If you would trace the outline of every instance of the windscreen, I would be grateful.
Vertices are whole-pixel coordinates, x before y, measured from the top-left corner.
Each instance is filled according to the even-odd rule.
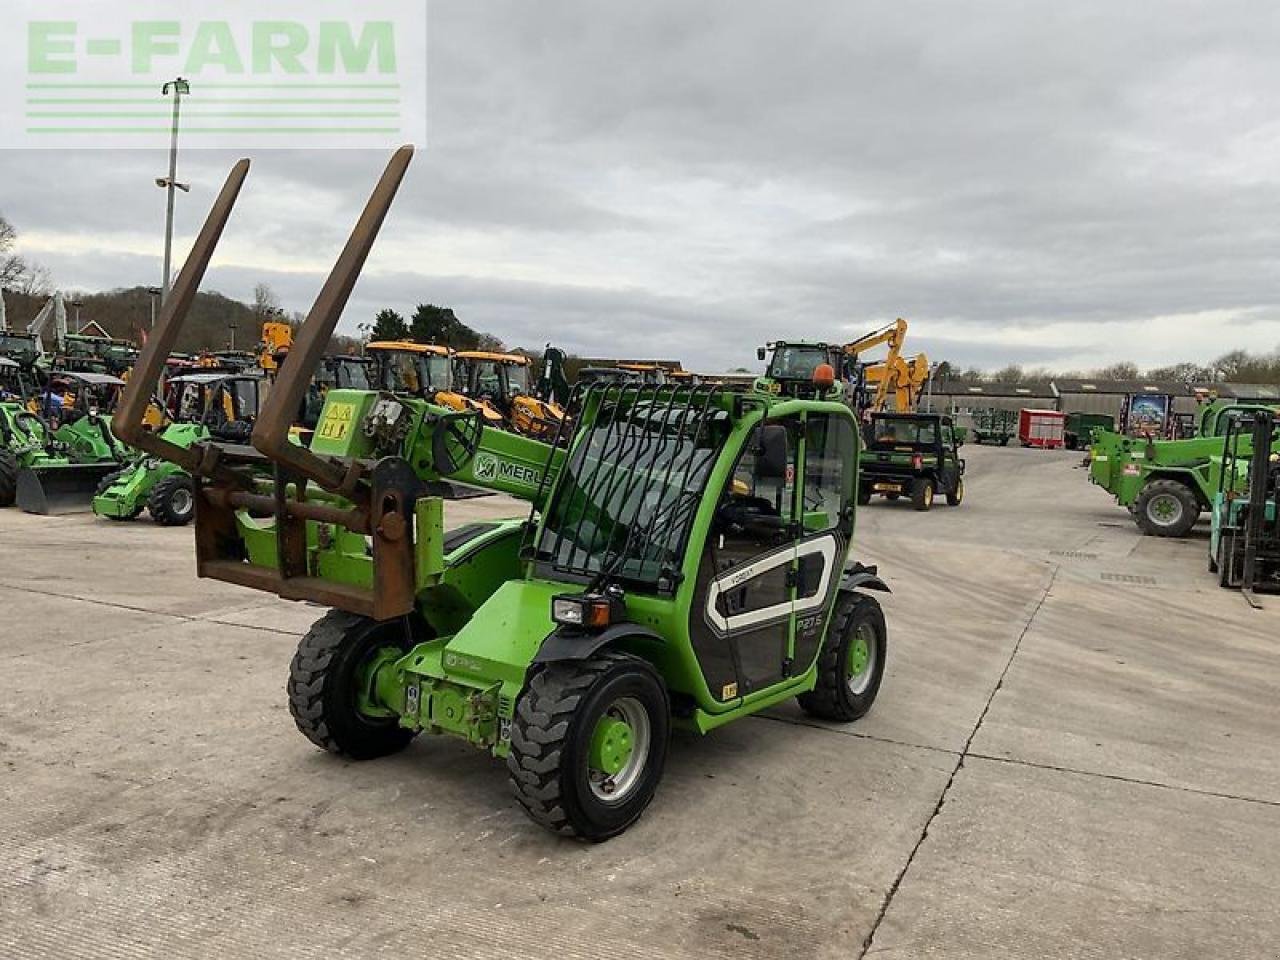
[[[528,385],[528,375],[529,367],[526,365],[509,365],[508,370],[509,387],[511,394],[525,394],[529,392]]]
[[[932,420],[915,420],[891,418],[878,418],[874,420],[873,444],[885,446],[903,445],[918,446],[934,446],[937,441],[937,422]]]
[[[590,422],[580,428],[576,444],[562,471],[538,543],[537,560],[552,564],[557,572],[585,576],[601,575],[634,584],[650,585],[673,584],[706,483],[729,431],[729,417],[715,403],[716,394],[712,390],[679,391],[672,387],[647,387],[600,384],[589,389],[603,397]]]
[[[447,391],[452,390],[452,368],[450,358],[444,355],[426,354],[422,356],[425,375],[430,389],[438,391]]]
[[[779,380],[796,380],[811,381],[814,373],[819,365],[828,362],[828,352],[826,348],[816,345],[781,345],[775,349],[767,374],[769,378]]]

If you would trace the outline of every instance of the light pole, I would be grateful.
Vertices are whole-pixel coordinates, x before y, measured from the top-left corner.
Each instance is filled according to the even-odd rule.
[[[81,329],[81,317],[80,312],[83,305],[82,301],[77,300],[72,302],[71,306],[75,307],[75,318],[76,334],[80,333]]]
[[[158,298],[163,296],[163,289],[156,287],[148,287],[146,291],[149,295],[150,303],[150,328],[154,329],[156,318],[157,297]]]
[[[169,169],[168,178],[156,178],[157,186],[167,189],[167,207],[162,296],[167,299],[170,287],[173,226],[174,215],[175,189],[180,189],[184,192],[190,192],[190,185],[176,182],[179,122],[181,97],[190,94],[190,85],[188,81],[180,77],[163,85],[161,94],[167,96],[172,92],[173,104]]]
[[[229,340],[229,352],[235,353],[235,335],[238,325],[234,320],[228,321],[228,326],[230,335]]]

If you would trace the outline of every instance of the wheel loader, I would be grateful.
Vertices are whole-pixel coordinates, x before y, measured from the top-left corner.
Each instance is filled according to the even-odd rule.
[[[103,477],[120,467],[128,453],[112,434],[106,417],[125,381],[107,374],[60,371],[50,374],[47,384],[23,402],[0,404],[5,446],[0,452],[0,505],[14,504],[28,513],[51,514],[88,511],[95,489]]]
[[[114,423],[120,435],[146,452],[180,464],[195,476],[197,575],[333,608],[301,639],[285,687],[297,730],[322,750],[357,761],[403,751],[421,732],[459,737],[505,763],[516,798],[533,820],[550,830],[590,842],[614,837],[638,820],[659,787],[673,726],[703,734],[793,697],[814,717],[843,724],[864,715],[877,697],[888,651],[885,618],[870,592],[888,590],[874,569],[850,563],[859,449],[856,422],[826,366],[811,380],[743,390],[606,383],[587,386],[570,398],[574,416],[550,443],[490,427],[481,416],[382,391],[331,390],[309,448],[289,443],[289,421],[338,320],[413,154],[408,146],[395,153],[314,305],[247,444],[202,441],[182,450],[140,427],[147,391],[186,314],[249,169],[247,159],[234,167],[173,288]],[[425,492],[438,479],[455,479],[520,498],[530,506],[525,518],[479,523],[445,532],[442,500]]]
[[[185,374],[170,378],[167,385],[169,422],[159,434],[168,443],[185,449],[200,441],[216,438],[231,442],[245,442],[249,437],[265,386],[262,374],[232,374],[224,371]],[[190,475],[176,464],[156,457],[141,456],[103,478],[98,484],[92,503],[93,514],[117,522],[134,520],[146,509],[153,521],[161,526],[184,526],[194,518],[194,483]]]

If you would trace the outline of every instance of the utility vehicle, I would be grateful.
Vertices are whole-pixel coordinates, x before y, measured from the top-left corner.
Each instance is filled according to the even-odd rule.
[[[140,428],[147,390],[189,307],[248,169],[248,160],[235,166],[180,274],[114,422],[128,441],[197,475],[197,574],[335,608],[304,637],[290,667],[288,701],[299,731],[324,750],[362,761],[403,750],[420,732],[453,734],[505,760],[517,798],[538,824],[592,842],[615,836],[639,818],[659,785],[672,725],[703,733],[792,697],[816,717],[845,723],[865,714],[876,698],[888,652],[884,616],[867,590],[887,590],[873,569],[846,565],[853,531],[859,441],[852,412],[830,398],[833,376],[768,392],[605,383],[585,387],[573,399],[572,436],[550,443],[492,428],[475,414],[375,391],[331,391],[309,449],[288,442],[288,421],[339,318],[412,155],[409,147],[396,152],[319,296],[246,446],[204,441],[183,450]],[[445,534],[440,498],[422,494],[427,482],[453,478],[525,499],[528,518],[475,524]]]
[[[1222,587],[1242,589],[1246,592],[1280,590],[1280,515],[1277,508],[1280,490],[1280,435],[1277,431],[1277,416],[1270,410],[1258,410],[1230,422],[1225,438],[1219,486],[1213,500],[1209,566],[1211,572],[1218,573]]]
[[[1006,446],[1018,434],[1018,411],[995,408],[987,408],[972,412],[972,416],[975,441],[980,445],[995,445]]]
[[[963,503],[965,462],[959,455],[960,442],[950,417],[938,414],[882,414],[874,414],[866,426],[866,450],[863,454],[858,498],[859,504],[868,504],[873,496],[883,496],[893,501],[908,496],[917,512],[930,510],[937,494],[943,495],[949,505],[957,506]]]

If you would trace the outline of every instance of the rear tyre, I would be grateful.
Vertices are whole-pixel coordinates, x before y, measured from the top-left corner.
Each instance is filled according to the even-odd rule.
[[[94,495],[95,499],[105,493],[111,486],[125,475],[132,468],[125,468],[113,472],[102,478],[95,489]],[[143,507],[140,503],[130,513],[123,515],[111,515],[107,518],[115,522],[127,522],[136,519],[142,511]]]
[[[383,652],[404,653],[411,644],[403,621],[378,622],[335,609],[314,624],[301,641],[291,664],[287,688],[290,712],[299,731],[313,743],[327,752],[360,761],[386,756],[404,749],[415,737],[417,732],[400,726],[396,717],[372,715],[359,706],[361,685],[368,682],[369,665]]]
[[[1146,535],[1174,538],[1184,537],[1194,527],[1200,516],[1200,506],[1193,492],[1183,483],[1173,480],[1153,480],[1145,485],[1134,505],[1134,516],[1139,527]]]
[[[873,705],[882,681],[887,655],[887,631],[882,610],[875,599],[859,594],[848,594],[838,600],[832,624],[819,655],[815,689],[797,697],[799,704],[804,711],[820,719],[838,722],[851,722],[865,715]]]
[[[17,479],[19,466],[16,455],[9,450],[0,450],[0,508],[12,506],[16,500]]]
[[[148,497],[147,508],[153,520],[160,526],[182,526],[187,524],[193,519],[195,508],[195,491],[192,479],[184,473],[177,473],[164,478],[153,487]]]
[[[965,488],[963,478],[958,478],[954,489],[946,494],[947,503],[951,506],[958,506],[962,504],[965,496]]]
[[[616,651],[604,651],[585,661],[553,663],[534,676],[517,704],[507,764],[516,798],[534,820],[550,831],[598,843],[621,833],[640,817],[655,793],[665,765],[670,729],[670,703],[664,683],[650,663]]]
[[[914,509],[920,512],[929,511],[933,504],[935,494],[932,481],[926,477],[914,482],[911,496]]]

